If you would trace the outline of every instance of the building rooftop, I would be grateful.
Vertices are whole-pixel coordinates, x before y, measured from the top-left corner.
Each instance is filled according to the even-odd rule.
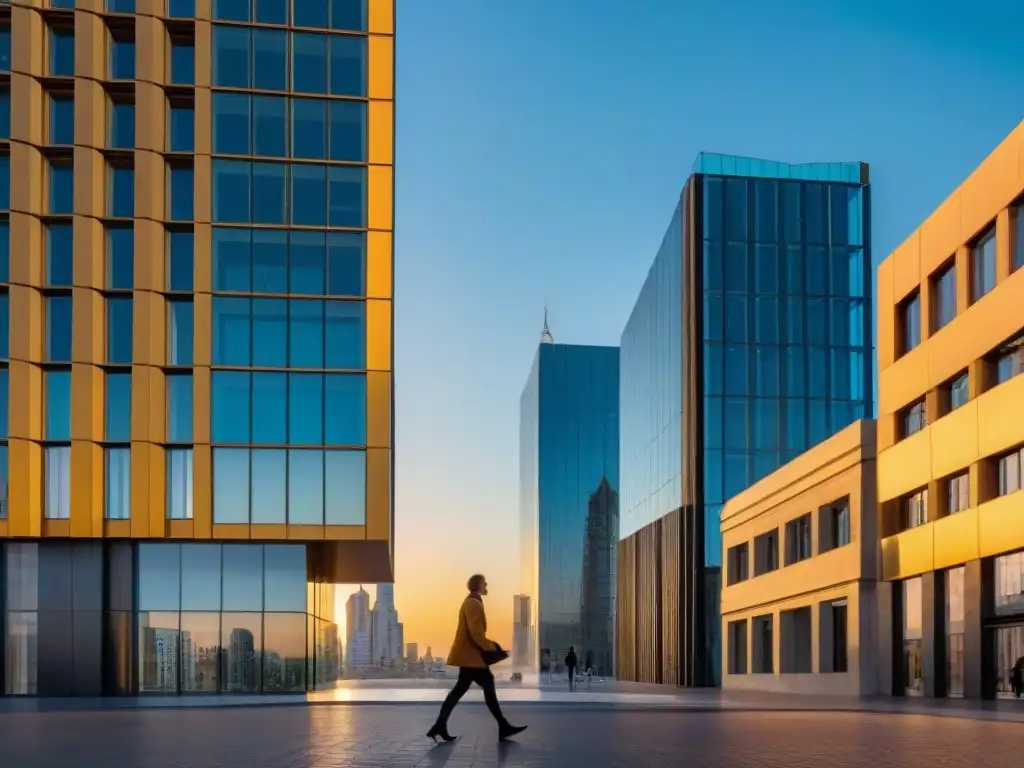
[[[798,164],[706,152],[700,152],[697,157],[692,168],[692,173],[773,179],[786,179],[863,184],[868,183],[868,164],[860,162],[823,162]]]

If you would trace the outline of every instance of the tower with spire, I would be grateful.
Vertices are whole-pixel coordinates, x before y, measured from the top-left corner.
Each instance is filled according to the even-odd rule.
[[[550,330],[549,323],[549,311],[547,305],[545,305],[544,312],[543,326],[541,334],[541,344],[554,344],[554,338]]]

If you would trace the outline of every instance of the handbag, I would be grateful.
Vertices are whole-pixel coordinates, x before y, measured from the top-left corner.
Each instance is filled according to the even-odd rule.
[[[466,628],[467,637],[479,651],[486,666],[490,667],[505,660],[509,657],[509,653],[501,648],[497,643],[494,643],[495,650],[486,650],[479,646],[473,638],[468,628],[468,624],[464,612],[462,616],[462,621]]]

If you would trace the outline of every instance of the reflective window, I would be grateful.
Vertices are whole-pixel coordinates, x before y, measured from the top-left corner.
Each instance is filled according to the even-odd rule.
[[[994,558],[994,577],[995,611],[996,615],[1012,615],[1024,613],[1024,552],[1017,552]]]
[[[166,386],[168,415],[167,424],[167,441],[187,443],[192,442],[193,436],[193,378],[191,374],[169,373],[166,377]]]
[[[130,448],[108,448],[104,450],[105,466],[105,519],[125,520],[130,519],[130,477],[131,473]]]
[[[326,28],[328,25],[328,2],[318,3],[305,3],[301,2],[293,2],[293,24],[296,26],[320,28]]]
[[[900,318],[902,329],[902,347],[901,352],[905,354],[919,345],[921,341],[921,311],[919,294],[915,291],[912,295],[900,304]]]
[[[110,42],[110,79],[132,80],[135,76],[135,43],[134,39],[122,37],[120,33],[116,36],[112,35]]]
[[[54,224],[47,225],[45,232],[46,240],[46,253],[47,259],[46,282],[49,287],[71,287],[73,283],[73,230],[71,224]]]
[[[269,544],[264,546],[264,611],[275,611],[306,612],[307,582],[306,549],[304,545],[277,545]]]
[[[947,479],[946,483],[947,489],[947,513],[952,514],[970,508],[970,493],[969,474],[965,472],[957,476]]]
[[[25,612],[9,611],[7,615],[7,633],[6,654],[7,659],[6,693],[13,695],[35,695],[39,694],[38,685],[38,611]],[[6,31],[9,41],[9,30],[0,30],[0,43],[3,35]],[[0,59],[4,58],[0,47]],[[9,53],[8,62],[5,66],[9,68]]]
[[[183,544],[181,550],[181,610],[186,611],[217,611],[221,609],[221,564],[222,546],[218,544]]]
[[[139,646],[136,654],[139,661],[138,682],[140,693],[176,693],[178,689],[178,661],[181,648],[180,615],[176,610],[172,612],[153,612],[139,610],[137,634]]]
[[[301,445],[322,445],[324,437],[324,397],[323,390],[324,378],[321,374],[291,373],[288,378],[289,425],[288,434],[290,444]]]
[[[365,302],[326,301],[325,327],[326,353],[325,367],[335,369],[365,369]]]
[[[131,438],[131,374],[107,372],[106,377],[105,408],[106,417],[105,424],[105,437],[108,442],[128,442]]]
[[[903,498],[902,503],[905,514],[905,529],[909,529],[917,527],[926,523],[928,519],[928,498],[927,489],[922,489]]]
[[[9,435],[9,377],[7,368],[0,368],[0,440],[7,438]],[[0,474],[6,474],[6,464],[0,464]],[[0,495],[0,502],[5,501],[5,496]]]
[[[166,453],[167,495],[167,518],[172,519],[191,519],[193,515],[193,450],[189,448],[167,448]]]
[[[10,93],[9,89],[0,89],[0,139],[10,139],[10,120],[11,116]]]
[[[324,305],[323,301],[307,300],[289,300],[289,366],[295,368],[324,368]]]
[[[312,669],[306,660],[307,656],[306,646],[307,616],[302,613],[268,613],[264,614],[264,652],[261,657],[263,661],[263,692],[268,693],[293,691],[300,692],[305,690],[307,666]]]
[[[971,291],[972,301],[976,301],[993,289],[996,283],[996,234],[994,225],[979,237],[971,248],[972,277],[971,284]]]
[[[47,296],[46,301],[47,341],[46,358],[48,362],[71,362],[72,328],[73,324],[71,296]]]
[[[307,524],[322,525],[324,518],[324,499],[323,452],[319,450],[292,449],[288,451],[288,516],[290,524]]]
[[[0,210],[8,210],[10,207],[10,160],[9,156],[0,156]]]
[[[73,211],[74,197],[73,168],[71,164],[51,161],[49,165],[49,213],[53,215],[71,214]]]
[[[253,364],[257,366],[274,367],[287,367],[288,336],[287,331],[288,321],[288,302],[284,300],[270,299],[254,299],[253,304]]]
[[[252,231],[252,291],[259,293],[277,293],[282,294],[288,292],[288,233],[283,230],[274,230],[262,229]],[[254,304],[254,317],[260,315]],[[293,238],[301,233],[291,232]],[[319,233],[312,233],[314,237]],[[282,324],[284,319],[282,314]]]
[[[286,177],[288,166],[283,163],[275,163],[253,162],[252,167],[252,222],[260,224],[284,224],[287,220],[287,186]]]
[[[254,55],[253,72],[253,86],[260,89],[281,91],[288,90],[288,76],[287,33],[282,30],[257,29],[253,31],[253,51]]]
[[[168,147],[171,152],[183,152],[190,153],[194,151],[194,136],[195,132],[194,109],[191,105],[172,103],[169,107],[169,138]]]
[[[215,20],[238,21],[246,22],[251,20],[251,10],[252,0],[213,0],[213,17]]]
[[[326,292],[331,295],[348,296],[361,296],[365,294],[365,235],[358,233],[329,232],[327,236],[327,285]]]
[[[933,320],[933,331],[939,330],[955,318],[957,309],[956,298],[956,270],[955,263],[951,263],[932,278],[933,288],[934,313]]]
[[[106,301],[107,307],[107,362],[117,364],[130,364],[132,360],[133,320],[133,301],[130,297],[120,298],[108,297]]]
[[[168,291],[191,291],[193,287],[194,259],[194,238],[192,232],[185,232],[169,231],[167,237],[167,256],[168,260],[167,277]]]
[[[251,131],[250,97],[246,94],[215,92],[212,99],[213,121],[213,153],[249,155],[252,150],[250,142]]]
[[[53,28],[50,31],[50,76],[65,76],[70,77],[74,75],[75,42],[73,29]],[[9,69],[9,63],[6,68]]]
[[[255,5],[255,12],[256,20],[260,23],[286,25],[288,22],[290,0],[256,0]]]
[[[211,434],[213,443],[250,444],[251,404],[251,373],[235,371],[214,371],[212,375],[211,394]]]
[[[0,71],[10,71],[11,65],[11,31],[9,26],[0,27]]]
[[[330,11],[330,27],[335,30],[366,31],[366,0],[332,0]]]
[[[118,13],[134,13],[136,10],[136,0],[106,0],[106,7],[109,12]]]
[[[292,156],[297,158],[312,159],[323,159],[327,157],[327,102],[319,99],[295,99],[291,101],[292,124],[291,138],[292,142]]]
[[[324,226],[327,222],[327,170],[325,166],[311,165],[293,165],[291,169],[291,197],[292,223],[301,225]]]
[[[8,517],[8,479],[9,474],[8,469],[8,448],[5,442],[0,445],[0,519]]]
[[[134,216],[134,200],[135,196],[134,181],[134,171],[133,167],[111,166],[108,169],[108,188],[107,215],[111,217],[130,218]]]
[[[330,226],[347,227],[365,227],[365,179],[366,171],[365,167],[333,166],[329,170],[329,213],[328,222]]]
[[[949,407],[951,411],[956,409],[965,404],[969,399],[969,375],[966,371],[949,383]]]
[[[296,92],[315,93],[328,93],[328,36],[321,34],[294,32],[292,36],[292,52],[293,88]]]
[[[10,309],[9,294],[6,292],[0,292],[0,359],[9,358],[10,326]]]
[[[112,290],[129,290],[133,289],[134,273],[134,228],[130,227],[112,227],[107,229],[107,287]]]
[[[109,147],[113,149],[135,149],[135,107],[133,103],[111,102],[109,108]]]
[[[247,88],[251,86],[250,74],[251,44],[251,29],[241,27],[214,25],[212,40],[213,85],[217,86]],[[223,16],[218,17],[215,9],[215,18],[228,18]]]
[[[288,140],[288,99],[284,97],[253,95],[252,100],[253,130],[253,154],[261,156],[282,157],[287,156]]]
[[[965,625],[965,588],[964,583],[965,567],[946,570],[945,611],[945,629],[947,637],[947,696],[956,697],[963,695],[964,661],[964,649],[963,645]]]
[[[195,0],[168,0],[168,16],[172,18],[195,18]]]
[[[169,188],[168,201],[168,219],[174,221],[191,221],[194,217],[194,173],[191,166],[168,165],[168,184]]]
[[[223,565],[222,602],[223,610],[256,611],[262,610],[264,605],[263,588],[264,577],[263,572],[264,547],[247,544],[225,544],[222,553]],[[229,624],[225,616],[225,625]]]
[[[281,524],[286,522],[287,499],[286,488],[287,451],[280,449],[257,449],[252,451],[252,500],[251,523],[272,523]]]
[[[71,371],[66,370],[48,370],[44,372],[44,381],[46,401],[46,424],[45,439],[53,441],[69,441],[71,429]]]
[[[9,222],[5,219],[0,218],[0,283],[5,283],[9,281],[10,251]],[[2,328],[0,328],[0,344],[4,344],[4,336]],[[0,357],[6,357],[6,354],[0,354]],[[0,349],[5,349],[1,345]]]
[[[998,472],[998,494],[1001,496],[1016,492],[1024,486],[1024,476],[1022,464],[1024,460],[1024,449],[1015,449],[1015,450],[999,458],[997,462]]]
[[[325,290],[325,232],[293,231],[290,235],[289,273],[290,271],[289,291],[294,294],[323,294]]]
[[[366,384],[364,375],[350,374],[327,374],[324,380],[324,422],[326,430],[324,440],[327,445],[352,445],[361,446],[366,444]]]
[[[213,452],[213,514],[215,523],[249,523],[249,449],[215,448]]]
[[[1004,345],[997,353],[995,359],[995,384],[1001,384],[1024,371],[1024,337],[1019,337]]]
[[[167,359],[168,365],[192,365],[193,359],[193,337],[194,333],[193,302],[185,300],[172,300],[167,302],[168,312],[168,336]]]
[[[252,246],[251,231],[246,229],[214,227],[212,231],[213,287],[215,291],[228,291],[249,292],[252,288]]]
[[[74,145],[74,100],[72,95],[49,95],[49,143],[55,145]]]
[[[138,606],[140,611],[178,611],[180,607],[181,560],[181,545],[168,543],[150,543],[142,542],[137,545],[138,597]]]
[[[45,446],[43,458],[45,474],[44,483],[44,511],[46,519],[70,519],[70,446]]]
[[[169,83],[177,85],[192,85],[195,81],[195,54],[194,43],[190,40],[178,39],[172,37],[170,41],[171,45],[170,56],[170,72]]]
[[[258,444],[282,445],[288,442],[287,425],[288,375],[283,373],[271,373],[255,372],[252,381],[252,403],[253,413],[259,416],[253,420],[252,442]]]
[[[1011,211],[1011,271],[1014,271],[1024,266],[1024,202],[1018,202]]]
[[[361,101],[339,101],[329,101],[329,136],[330,158],[336,160],[363,161],[367,159],[366,140],[366,103]]]
[[[227,222],[246,223],[251,221],[251,166],[250,162],[215,159],[213,163],[213,218],[215,222]]]
[[[337,95],[366,96],[366,37],[331,35],[330,40],[330,93]]]
[[[901,417],[902,427],[902,437],[908,437],[920,431],[928,425],[926,405],[925,401],[921,400],[913,404],[904,410]]]
[[[902,626],[903,648],[902,661],[905,692],[910,695],[919,695],[923,689],[923,606],[921,577],[902,581]]]
[[[251,303],[250,299],[214,297],[213,304],[212,324],[213,344],[212,356],[214,365],[249,366],[252,360],[251,327]]]
[[[365,497],[365,451],[325,451],[325,523],[329,525],[365,525],[366,520]]]

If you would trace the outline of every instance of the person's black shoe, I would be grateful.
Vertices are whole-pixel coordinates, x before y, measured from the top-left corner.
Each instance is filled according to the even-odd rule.
[[[427,737],[432,739],[436,743],[438,738],[439,738],[446,742],[454,741],[457,737],[450,735],[447,731],[446,726],[439,726],[435,724],[427,733]]]
[[[528,726],[516,726],[506,723],[499,726],[499,740],[503,741],[526,730]]]

